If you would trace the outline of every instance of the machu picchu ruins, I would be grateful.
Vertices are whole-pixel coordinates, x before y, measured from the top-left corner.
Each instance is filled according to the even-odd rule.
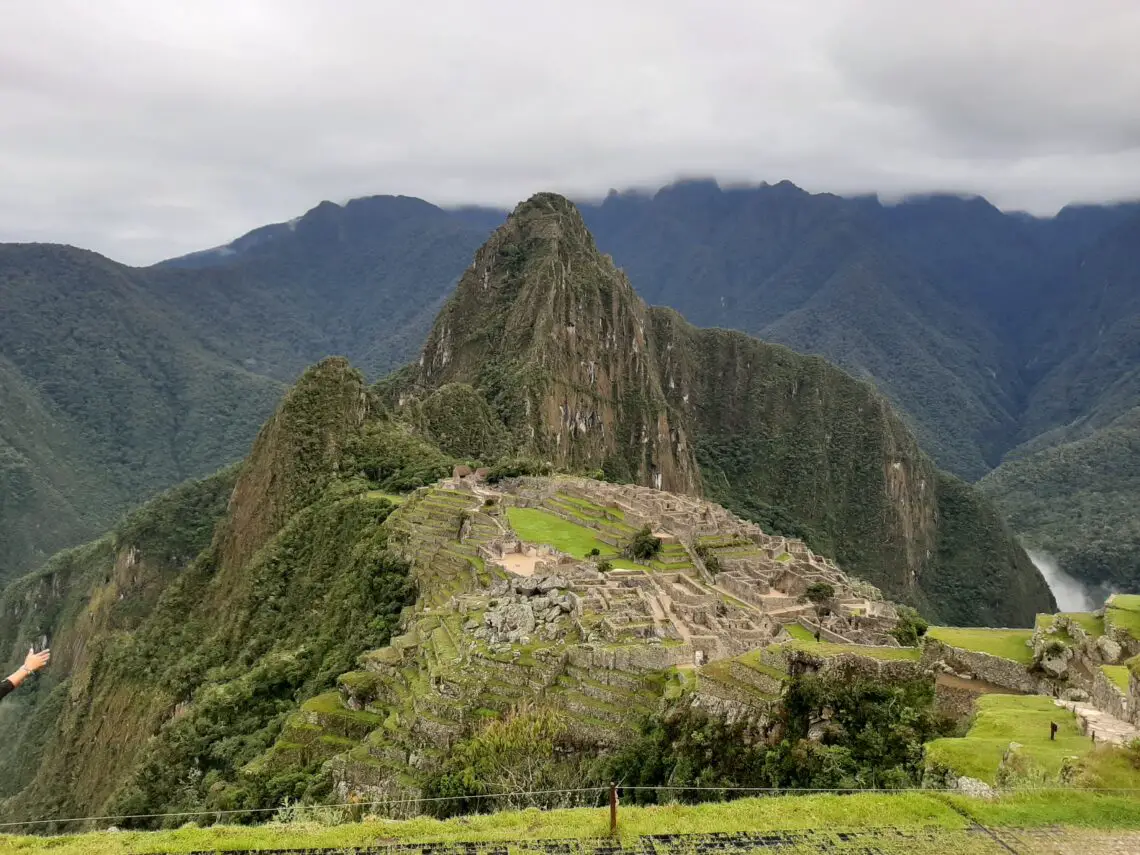
[[[411,561],[420,599],[405,612],[391,645],[361,655],[358,670],[341,675],[336,691],[306,701],[262,762],[272,767],[323,757],[341,792],[407,800],[419,799],[419,776],[482,723],[535,703],[561,709],[580,744],[615,748],[644,719],[679,699],[729,721],[746,722],[759,739],[778,725],[780,699],[790,680],[806,673],[898,685],[914,680],[934,680],[940,709],[965,718],[979,697],[991,692],[1044,696],[1041,701],[1067,709],[1099,741],[1119,743],[1135,736],[1137,686],[1115,672],[1140,645],[1127,632],[1094,636],[1069,616],[1041,617],[1037,631],[935,629],[920,647],[902,646],[896,636],[901,613],[871,585],[853,578],[797,540],[770,534],[704,499],[572,476],[518,477],[491,484],[470,469],[405,496],[387,521],[393,546]],[[660,542],[652,557],[633,561],[623,549],[643,530]],[[994,655],[953,633],[991,633],[1014,650]],[[806,596],[814,584],[828,592],[824,603]]]
[[[393,546],[410,559],[421,596],[388,647],[362,655],[360,670],[340,676],[337,692],[315,698],[295,714],[266,762],[288,764],[291,757],[325,752],[344,791],[414,797],[415,768],[437,757],[481,720],[533,702],[558,705],[583,741],[612,746],[665,700],[689,692],[695,704],[762,728],[771,724],[783,683],[794,668],[788,654],[804,638],[847,650],[902,650],[892,634],[898,613],[872,586],[847,578],[836,565],[794,540],[768,534],[710,502],[631,485],[619,485],[570,476],[514,478],[492,486],[469,470],[407,496],[388,520]],[[639,562],[623,556],[622,548],[641,529],[648,529],[661,545],[653,557]],[[803,596],[812,584],[828,585],[827,603],[815,604]],[[891,664],[913,678],[912,662]],[[545,526],[554,536],[533,535],[535,524]],[[569,537],[574,546],[551,545]]]

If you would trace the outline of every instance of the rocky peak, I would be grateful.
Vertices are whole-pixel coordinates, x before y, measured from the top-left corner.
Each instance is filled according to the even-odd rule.
[[[601,470],[650,485],[688,492],[699,488],[697,468],[682,432],[670,422],[655,365],[646,307],[609,257],[600,253],[574,204],[557,194],[541,193],[520,204],[478,252],[428,338],[419,363],[417,385],[426,392],[448,383],[468,383],[483,393],[526,450],[567,468]]]

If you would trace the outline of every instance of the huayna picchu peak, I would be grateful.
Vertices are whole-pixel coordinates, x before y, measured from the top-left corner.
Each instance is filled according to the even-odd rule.
[[[730,331],[696,329],[671,310],[646,306],[611,259],[599,252],[574,205],[558,195],[542,192],[520,205],[479,251],[435,323],[416,367],[406,373],[398,398],[405,402],[449,384],[465,384],[479,392],[504,422],[521,452],[565,470],[602,473],[606,478],[716,498],[735,511],[802,538],[894,596],[919,604],[944,620],[1023,624],[1053,603],[1047,587],[992,507],[969,487],[936,469],[882,395],[827,362]]]
[[[488,727],[542,727],[558,774],[530,782],[554,790],[633,762],[618,749],[645,744],[642,723],[717,719],[748,744],[785,752],[818,741],[818,721],[887,692],[925,705],[906,731],[918,745],[941,732],[931,711],[933,674],[917,644],[925,625],[909,605],[944,623],[1027,626],[1054,605],[1047,587],[992,507],[972,488],[937,470],[881,394],[823,360],[728,331],[696,329],[671,310],[648,307],[594,241],[571,202],[541,193],[521,205],[479,250],[437,319],[418,360],[370,387],[345,358],[327,358],[307,371],[265,424],[242,466],[154,499],[100,541],[62,554],[6,589],[0,601],[0,645],[10,651],[30,635],[52,637],[59,667],[11,705],[21,714],[0,719],[0,816],[128,815],[273,807],[285,801],[480,796],[468,767]],[[884,763],[894,783],[918,784],[924,771],[902,740]],[[843,688],[804,695],[806,678],[843,681]],[[855,781],[864,761],[850,754],[843,772]],[[785,785],[792,774],[772,768],[765,779]],[[813,711],[789,712],[789,693]]]
[[[603,471],[612,476],[675,491],[698,492],[701,477],[685,430],[672,422],[658,371],[649,311],[611,259],[599,253],[575,206],[560,196],[544,192],[521,204],[480,250],[433,326],[420,358],[416,386],[425,390],[456,382],[473,385],[491,403],[521,448],[562,468]]]

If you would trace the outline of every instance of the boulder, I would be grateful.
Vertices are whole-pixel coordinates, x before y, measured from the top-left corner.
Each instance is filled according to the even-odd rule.
[[[1119,661],[1123,653],[1122,647],[1118,642],[1107,636],[1102,636],[1096,640],[1096,648],[1107,664],[1114,664]]]
[[[1053,678],[1058,679],[1065,677],[1068,671],[1069,656],[1047,656],[1042,657],[1039,664],[1042,670],[1049,676]]]
[[[522,595],[529,596],[533,594],[538,590],[540,585],[543,580],[533,577],[523,577],[516,581],[514,587],[516,592]]]
[[[534,613],[530,605],[521,603],[505,606],[502,610],[503,626],[516,630],[521,634],[529,634],[533,632],[536,624]]]
[[[1075,687],[1069,687],[1064,690],[1060,696],[1062,700],[1077,702],[1087,702],[1090,698],[1089,693],[1082,689]]]
[[[566,580],[559,576],[549,576],[538,581],[538,592],[545,594],[560,588],[566,588],[567,584]]]
[[[956,779],[955,784],[957,789],[966,795],[977,798],[992,799],[995,795],[994,789],[989,785],[981,780],[965,776],[961,776]]]

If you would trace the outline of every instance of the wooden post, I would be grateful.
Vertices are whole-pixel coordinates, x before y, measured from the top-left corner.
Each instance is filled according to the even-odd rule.
[[[610,789],[610,834],[612,838],[617,835],[617,790],[615,782],[611,782]]]
[[[1050,722],[1050,740],[1055,742],[1055,736],[1058,729],[1058,725],[1054,722]]]

